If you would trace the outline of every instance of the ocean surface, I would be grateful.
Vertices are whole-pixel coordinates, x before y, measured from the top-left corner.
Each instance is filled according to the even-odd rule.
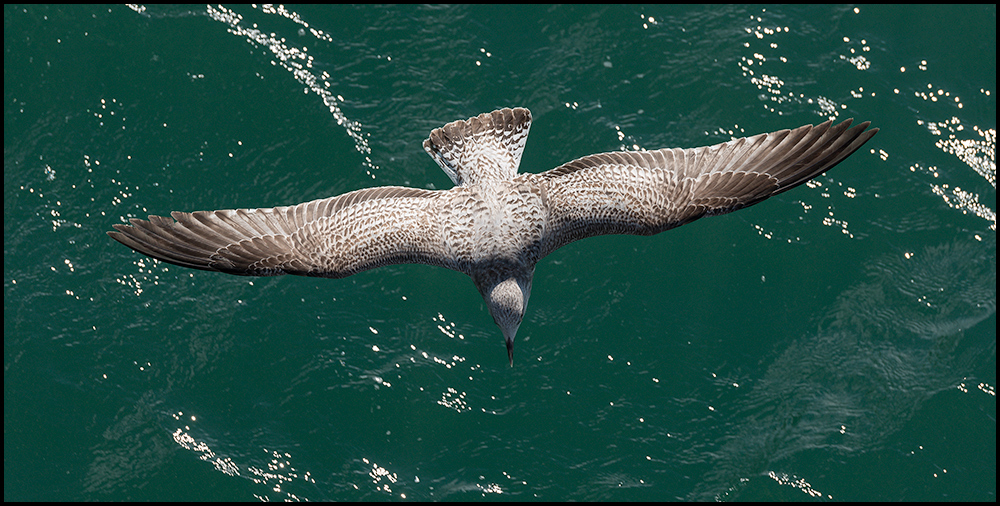
[[[980,6],[303,6],[4,6],[4,500],[766,500],[919,501],[996,500],[996,6]],[[339,280],[294,277],[248,278],[174,267],[133,252],[105,235],[115,222],[169,212],[288,205],[384,184],[446,189],[451,182],[420,147],[431,128],[506,106],[527,106],[535,117],[520,170],[538,173],[589,153],[715,144],[742,136],[847,118],[871,121],[881,132],[829,174],[746,210],[702,220],[653,237],[606,236],[570,244],[540,262],[511,368],[501,336],[471,281],[457,272],[418,265],[388,266]]]

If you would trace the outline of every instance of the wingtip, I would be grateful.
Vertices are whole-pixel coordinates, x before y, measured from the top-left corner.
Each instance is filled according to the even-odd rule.
[[[127,245],[128,232],[129,226],[125,224],[112,224],[113,230],[106,231],[106,234],[118,242]]]

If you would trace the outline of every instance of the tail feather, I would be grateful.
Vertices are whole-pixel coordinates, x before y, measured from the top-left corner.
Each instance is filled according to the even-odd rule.
[[[423,144],[424,148],[456,185],[477,184],[492,180],[509,180],[516,176],[531,122],[531,113],[525,108],[505,108],[464,120],[456,121],[434,130]]]

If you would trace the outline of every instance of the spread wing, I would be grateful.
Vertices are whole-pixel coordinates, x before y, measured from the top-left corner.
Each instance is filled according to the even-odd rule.
[[[638,152],[613,152],[586,156],[536,176],[536,180],[545,187],[550,215],[542,246],[542,257],[570,242],[592,236],[608,234],[652,235],[690,222],[703,216],[723,214],[747,207],[804,183],[838,164],[871,138],[879,129],[864,130],[871,124],[867,121],[850,129],[851,119],[834,126],[830,122],[737,139],[717,145],[690,149],[666,149]]]
[[[417,263],[453,267],[441,240],[438,212],[447,192],[398,187],[380,187],[360,190],[338,196],[285,207],[171,213],[172,218],[151,215],[148,221],[134,218],[127,224],[116,224],[108,234],[114,239],[139,252],[166,262],[186,267],[244,275],[262,276],[288,274],[338,278],[383,265],[402,263]]]

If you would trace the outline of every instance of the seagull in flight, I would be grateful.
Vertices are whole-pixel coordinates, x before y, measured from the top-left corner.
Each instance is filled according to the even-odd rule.
[[[290,206],[171,213],[171,217],[153,216],[116,225],[107,235],[138,252],[178,266],[249,276],[294,275],[341,278],[381,266],[411,262],[443,267],[470,275],[504,337],[511,366],[515,336],[525,314],[536,263],[555,250],[578,239],[607,234],[653,235],[704,217],[740,210],[807,182],[850,156],[878,131],[867,122],[851,127],[851,118],[833,126],[832,121],[746,137],[706,147],[613,152],[588,155],[542,173],[517,173],[532,119],[527,108],[505,108],[435,128],[422,146],[456,185],[449,190],[432,190],[393,186],[369,188]]]

